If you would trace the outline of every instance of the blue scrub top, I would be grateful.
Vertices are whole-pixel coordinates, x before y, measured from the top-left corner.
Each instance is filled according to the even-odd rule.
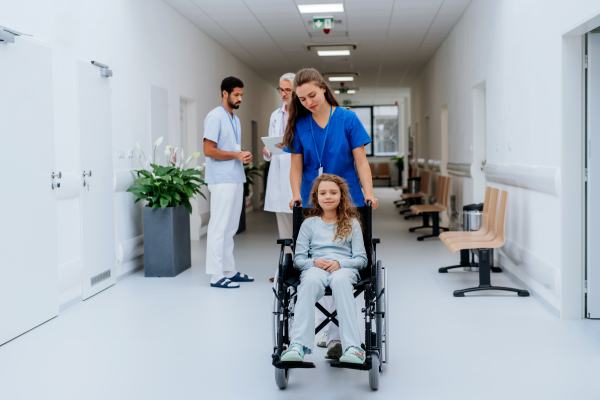
[[[337,175],[345,179],[349,186],[351,196],[355,206],[364,206],[365,202],[355,165],[352,150],[372,142],[371,138],[354,112],[337,106],[329,122],[329,131],[321,159],[324,173]],[[313,207],[309,203],[310,193],[314,181],[318,176],[319,163],[317,153],[323,149],[323,143],[327,126],[324,130],[312,119],[312,128],[314,132],[314,143],[311,128],[312,113],[296,121],[295,139],[292,143],[293,150],[286,146],[283,151],[295,154],[303,154],[303,174],[301,190],[302,203],[304,207]]]

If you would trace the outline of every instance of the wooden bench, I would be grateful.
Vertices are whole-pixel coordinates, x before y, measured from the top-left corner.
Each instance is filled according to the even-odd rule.
[[[440,217],[440,213],[447,211],[448,207],[451,183],[451,178],[440,175],[438,176],[437,191],[437,200],[435,204],[431,205],[424,204],[422,205],[414,205],[409,208],[417,215],[422,215],[423,219],[423,226],[413,227],[409,229],[410,233],[419,229],[432,227],[432,234],[418,237],[417,240],[422,241],[427,238],[439,237],[440,233],[440,230],[447,230],[447,228],[440,227],[439,223]],[[431,215],[433,225],[429,225],[429,219]]]
[[[448,238],[465,237],[481,237],[487,234],[490,228],[489,224],[490,218],[490,208],[493,208],[497,207],[497,201],[499,190],[487,186],[484,200],[484,204],[481,217],[481,226],[479,230],[475,231],[456,231],[444,232],[439,235],[440,239],[445,242]],[[464,249],[460,251],[460,264],[451,266],[438,268],[440,273],[447,273],[450,269],[470,267],[478,267],[478,264],[470,261],[470,254],[471,250]],[[502,272],[502,268],[491,266],[491,271],[499,273]],[[496,206],[490,207],[490,203],[492,194],[496,200]]]
[[[508,191],[502,191],[500,195],[500,203],[498,208],[498,189],[491,189],[489,204],[488,219],[488,231],[482,235],[467,235],[448,237],[443,242],[446,246],[453,254],[457,251],[466,250],[476,250],[478,255],[479,265],[479,286],[455,291],[453,292],[454,297],[464,297],[465,293],[484,290],[497,290],[517,292],[518,296],[525,297],[530,295],[527,290],[507,287],[495,286],[491,286],[491,249],[501,248],[505,242],[505,228],[506,222]],[[471,232],[463,232],[466,234]]]
[[[422,200],[428,198],[429,194],[429,187],[430,173],[427,171],[421,170],[420,175],[421,179],[420,184],[420,191],[417,193],[407,193],[401,195],[401,199],[406,201],[407,208],[399,211],[400,215],[410,211],[410,206],[417,204],[421,204]],[[415,214],[410,216],[405,216],[405,220],[416,216]]]
[[[380,163],[376,165],[371,163],[369,163],[371,174],[373,180],[380,179],[388,181],[388,187],[392,186],[391,185],[391,176],[389,167],[389,163]]]

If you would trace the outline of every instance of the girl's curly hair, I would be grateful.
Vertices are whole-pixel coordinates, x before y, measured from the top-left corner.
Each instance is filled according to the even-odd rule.
[[[351,198],[348,185],[344,179],[334,174],[323,174],[315,179],[310,195],[310,202],[315,206],[309,210],[307,217],[323,217],[324,211],[318,203],[318,191],[320,183],[325,182],[333,182],[340,188],[341,197],[337,212],[338,219],[336,232],[333,241],[338,242],[345,241],[352,232],[352,220],[355,219],[360,223],[360,219],[356,208],[353,204]]]

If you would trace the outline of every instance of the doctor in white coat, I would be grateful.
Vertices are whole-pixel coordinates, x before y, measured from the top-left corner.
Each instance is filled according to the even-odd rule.
[[[293,214],[289,207],[289,201],[293,197],[290,182],[291,154],[286,153],[279,155],[271,155],[265,146],[263,152],[264,159],[271,162],[268,175],[266,192],[265,197],[265,211],[276,213],[279,234],[280,238],[292,238],[293,232]],[[282,106],[273,112],[270,118],[269,131],[268,133],[269,137],[282,137],[283,143],[283,135],[287,124],[288,114],[287,107],[292,96],[294,73],[286,73],[280,79],[280,83],[278,88],[282,101]]]
[[[264,159],[271,162],[268,175],[264,210],[276,213],[279,234],[279,238],[293,238],[293,213],[289,206],[289,202],[293,197],[290,181],[291,154],[271,155],[265,146],[262,151]],[[288,118],[288,105],[292,97],[294,73],[286,73],[280,79],[278,90],[282,100],[282,106],[273,112],[270,119],[269,132],[269,137],[283,137]],[[318,342],[318,346],[323,347],[329,346],[326,358],[336,359],[340,357],[334,350],[332,344],[340,343],[339,328],[330,322],[324,331],[323,336]],[[328,296],[318,301],[322,306],[330,312],[335,311],[335,304],[332,297]],[[320,312],[317,324],[321,323],[326,317]],[[283,143],[277,147],[283,149]],[[288,246],[285,252],[291,252]]]

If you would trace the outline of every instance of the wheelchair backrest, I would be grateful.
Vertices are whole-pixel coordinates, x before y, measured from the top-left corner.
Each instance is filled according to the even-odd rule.
[[[368,261],[367,266],[361,272],[361,276],[370,274],[370,267],[372,264],[372,206],[364,206],[362,207],[357,207],[358,214],[361,224],[365,250],[367,254]],[[308,209],[301,207],[294,207],[293,212],[293,230],[294,250],[295,248],[295,244],[302,224],[310,209]]]

